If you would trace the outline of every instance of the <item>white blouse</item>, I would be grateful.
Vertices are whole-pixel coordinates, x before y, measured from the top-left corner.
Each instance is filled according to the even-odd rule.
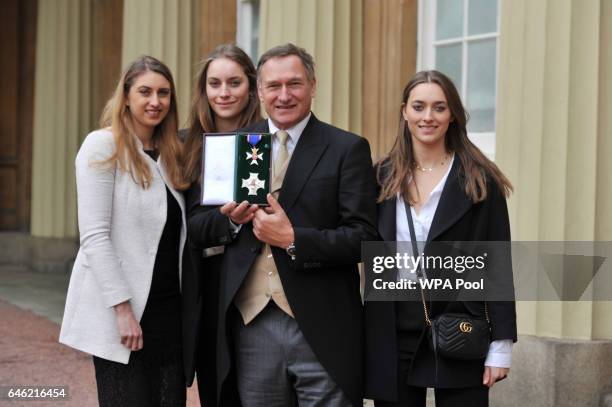
[[[415,233],[419,247],[419,251],[423,250],[423,246],[427,239],[432,222],[446,182],[455,158],[453,155],[449,163],[448,168],[445,174],[431,192],[426,202],[422,205],[419,213],[417,214],[413,207],[410,208],[414,223]],[[486,366],[510,368],[512,356],[512,351],[513,341],[510,339],[491,341],[485,364]],[[396,241],[401,242],[411,242],[410,232],[406,215],[405,202],[399,193],[396,199]],[[401,270],[399,278],[416,278],[416,273],[410,272],[410,270]]]

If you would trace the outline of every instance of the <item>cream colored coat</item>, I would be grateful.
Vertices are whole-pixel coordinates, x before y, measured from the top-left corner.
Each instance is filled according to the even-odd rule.
[[[80,234],[80,248],[72,271],[60,335],[61,343],[102,358],[121,363],[128,363],[131,351],[121,344],[113,306],[129,299],[137,321],[141,319],[148,297],[158,245],[165,225],[167,214],[166,185],[180,205],[182,212],[182,225],[179,246],[182,254],[186,237],[185,206],[183,196],[171,187],[160,160],[156,162],[143,152],[141,153],[149,165],[153,178],[149,189],[144,189],[131,178],[130,174],[113,167],[105,167],[95,164],[109,157],[115,149],[112,133],[107,129],[91,132],[83,143],[76,158],[76,172],[78,203],[78,222]],[[179,276],[183,273],[179,261]]]

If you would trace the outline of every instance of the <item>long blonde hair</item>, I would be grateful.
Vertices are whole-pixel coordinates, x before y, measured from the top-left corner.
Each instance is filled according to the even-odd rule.
[[[391,151],[377,165],[377,180],[381,187],[377,202],[379,202],[395,197],[399,192],[403,199],[411,203],[417,202],[415,198],[411,196],[407,180],[411,177],[415,162],[411,134],[402,113],[403,108],[409,99],[410,93],[417,85],[424,83],[434,83],[440,86],[444,93],[453,119],[449,125],[445,138],[445,147],[447,152],[454,152],[460,160],[460,173],[466,195],[475,203],[485,200],[488,194],[487,179],[492,180],[504,196],[508,197],[513,188],[510,182],[496,165],[483,154],[468,138],[467,127],[468,115],[463,106],[458,91],[450,79],[439,71],[432,70],[417,72],[404,88],[397,136]]]
[[[112,132],[116,148],[112,156],[103,163],[116,164],[120,170],[130,173],[133,179],[145,189],[149,187],[152,179],[151,171],[145,159],[140,152],[132,121],[133,119],[129,108],[126,103],[128,94],[136,79],[141,75],[147,72],[153,72],[162,75],[170,84],[171,90],[169,111],[160,124],[156,126],[152,140],[154,146],[158,151],[172,185],[175,189],[184,190],[189,186],[184,178],[181,166],[182,158],[182,144],[178,137],[178,117],[175,86],[170,70],[165,64],[153,57],[144,55],[132,62],[123,74],[111,99],[107,102],[100,120],[100,127],[110,127]]]

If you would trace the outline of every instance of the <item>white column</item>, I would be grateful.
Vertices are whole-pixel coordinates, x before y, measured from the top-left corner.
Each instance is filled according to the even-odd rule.
[[[92,126],[90,107],[90,66],[91,10],[89,1],[73,0],[39,0],[38,12],[34,108],[32,182],[31,233],[36,236],[55,237],[76,237],[76,192],[74,170],[74,161],[80,140]]]
[[[576,0],[502,0],[496,160],[515,185],[515,192],[510,201],[513,239],[538,241],[612,240],[611,189],[608,179],[611,168],[609,157],[612,152],[611,133],[612,90],[607,75],[612,66],[611,54],[608,48],[612,37],[610,22],[612,7],[607,0],[580,1]],[[519,329],[521,333],[546,337],[582,339],[597,339],[612,338],[612,321],[604,316],[612,311],[611,303],[573,302],[525,302],[519,304]]]
[[[179,114],[179,126],[184,126],[188,118],[193,79],[195,72],[197,57],[194,53],[193,43],[197,37],[196,29],[192,16],[198,9],[192,0],[125,0],[124,4],[122,65],[124,69],[133,60],[139,56],[145,54],[158,58],[171,69],[177,90]]]
[[[304,48],[314,57],[317,81],[317,93],[313,106],[313,110],[319,119],[357,133],[361,132],[362,78],[362,1],[340,0],[331,1],[325,0],[262,0],[260,14],[260,55],[271,47],[289,42]]]

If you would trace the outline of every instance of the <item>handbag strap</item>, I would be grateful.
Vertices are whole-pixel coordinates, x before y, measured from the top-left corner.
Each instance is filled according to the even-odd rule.
[[[410,233],[413,252],[413,255],[418,255],[418,249],[416,236],[413,219],[411,211],[411,206],[408,202],[404,201],[404,205]],[[431,326],[431,321],[425,299],[424,292],[421,285],[421,297],[424,313],[425,320],[428,326]],[[488,308],[486,300],[484,304],[485,315],[486,321],[490,323]],[[419,278],[423,278],[423,272],[420,265],[417,270],[417,275]]]
[[[410,234],[411,238],[411,242],[413,251],[413,256],[418,256],[418,249],[413,219],[411,212],[411,205],[406,201],[404,201],[404,205],[406,213]],[[424,315],[425,320],[428,326],[431,326],[431,322],[428,310],[425,299],[423,288],[424,287],[420,286],[422,305],[423,305]],[[420,266],[418,266],[417,275],[419,278],[423,278],[423,272]]]

